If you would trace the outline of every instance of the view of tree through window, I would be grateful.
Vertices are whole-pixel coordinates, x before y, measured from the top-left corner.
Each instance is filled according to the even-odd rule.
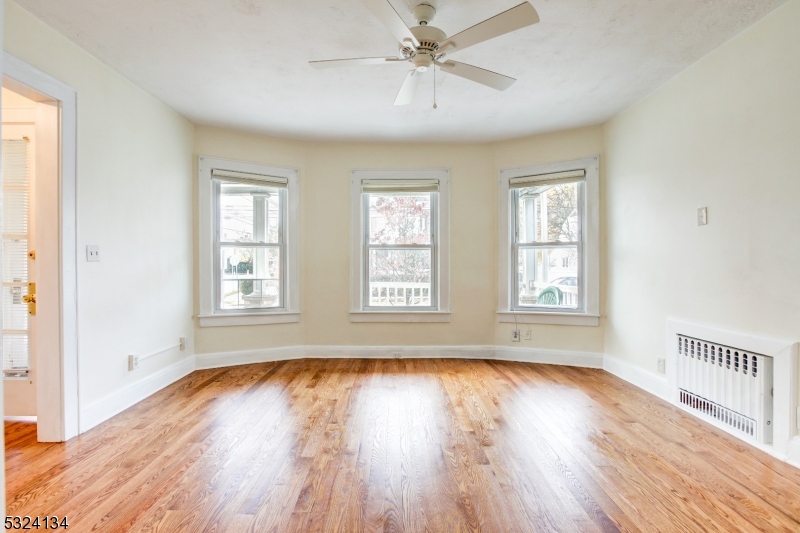
[[[516,229],[517,239],[517,257],[518,307],[535,306],[577,308],[580,282],[579,269],[581,218],[579,199],[580,182],[561,183],[552,185],[542,184],[513,190],[517,197]]]
[[[434,304],[432,297],[432,280],[433,246],[431,216],[432,193],[413,193],[368,194],[367,230],[368,306],[388,306],[399,307],[416,306],[430,307]]]

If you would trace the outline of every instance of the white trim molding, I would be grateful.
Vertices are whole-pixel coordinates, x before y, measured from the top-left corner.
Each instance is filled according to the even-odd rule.
[[[196,368],[194,356],[189,356],[166,367],[161,370],[91,403],[81,409],[81,434],[107,420],[193,372]]]
[[[299,209],[299,170],[256,163],[202,156],[198,159],[199,199],[199,247],[200,309],[198,320],[200,327],[255,325],[300,322]],[[213,169],[242,173],[279,177],[287,180],[287,200],[285,224],[286,256],[284,307],[277,311],[261,310],[249,312],[223,312],[216,310],[214,299],[214,234],[215,230],[214,193],[212,174]]]
[[[196,354],[196,368],[203,369],[285,360],[312,358],[332,359],[343,358],[370,359],[390,359],[397,358],[410,359],[428,358],[437,359],[479,359],[562,365],[601,369],[603,365],[603,355],[599,353],[498,346],[346,346],[308,345],[257,350],[203,354]]]
[[[498,262],[498,297],[497,310],[499,322],[514,322],[514,314],[518,323],[590,326],[598,326],[600,301],[599,291],[600,279],[600,194],[599,155],[574,160],[510,169],[504,169],[499,172],[498,185],[498,213],[499,217]],[[585,174],[584,212],[582,232],[583,250],[583,260],[579,270],[583,284],[583,298],[579,310],[575,312],[555,312],[551,309],[543,310],[528,310],[512,312],[513,288],[511,252],[514,238],[514,220],[513,211],[510,207],[510,180],[517,178],[561,173],[575,170],[584,170]]]
[[[627,361],[610,356],[606,354],[603,359],[603,369],[637,387],[666,401],[670,401],[668,383],[666,377],[661,377],[638,366]]]
[[[351,281],[350,316],[351,322],[403,322],[410,323],[433,322],[450,322],[450,239],[449,220],[450,216],[449,191],[449,169],[422,169],[420,170],[352,170],[351,175]],[[418,310],[406,308],[397,311],[364,309],[364,228],[362,196],[362,183],[365,179],[377,183],[383,180],[401,181],[405,183],[436,181],[438,185],[436,216],[434,222],[435,268],[437,277],[434,284],[437,298],[437,309],[426,308]]]
[[[58,221],[60,234],[59,251],[60,332],[59,349],[51,353],[37,355],[46,359],[38,365],[37,403],[39,410],[37,426],[39,441],[65,441],[79,434],[81,409],[79,395],[78,326],[77,239],[77,92],[70,86],[4,51],[2,65],[4,85],[34,100],[39,100],[42,95],[59,103],[60,152],[59,189],[60,217]]]
[[[789,459],[790,442],[794,453],[799,453],[800,449],[794,450],[793,440],[797,436],[798,396],[798,343],[792,341],[762,337],[739,331],[732,331],[672,318],[667,318],[667,361],[668,401],[691,414],[696,415],[680,403],[677,380],[677,335],[679,334],[736,348],[773,358],[773,442],[771,446],[748,441],[752,445],[756,446],[784,460]],[[728,427],[711,419],[702,419],[729,433]],[[797,456],[794,461],[800,460]]]
[[[437,323],[449,323],[451,320],[451,312],[430,311],[408,312],[395,312],[389,311],[385,312],[379,311],[362,311],[358,312],[350,311],[350,322],[361,323],[415,323],[420,322]]]
[[[273,312],[268,314],[264,313],[234,313],[222,315],[198,315],[198,318],[200,327],[220,327],[229,326],[252,325],[289,323],[295,323],[300,322],[300,312]]]
[[[543,312],[537,312],[533,313],[525,312],[497,311],[498,321],[502,323],[539,324],[562,325],[595,326],[599,326],[599,315],[567,313]]]

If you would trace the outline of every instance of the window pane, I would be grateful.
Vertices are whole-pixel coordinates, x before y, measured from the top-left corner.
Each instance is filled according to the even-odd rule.
[[[432,298],[431,269],[431,249],[398,250],[372,249],[369,252],[369,306],[382,307],[403,307],[420,306],[429,307],[434,305]]]
[[[280,251],[279,247],[257,248],[244,248],[224,247],[221,252],[221,295],[220,309],[229,309],[273,308],[282,306],[280,277],[281,273],[280,256]]]
[[[368,194],[369,200],[369,244],[431,244],[431,228],[430,224],[431,210],[431,193],[408,193],[404,194]]]
[[[580,240],[580,225],[578,209],[578,190],[580,182],[551,185],[543,185],[518,189],[518,231],[520,243],[545,242],[576,242]]]
[[[220,241],[225,242],[247,242],[278,243],[278,225],[280,214],[279,205],[281,196],[279,190],[271,188],[246,184],[225,182],[223,180],[220,184]]]
[[[531,306],[561,307],[571,309],[578,308],[579,281],[578,270],[578,251],[577,246],[553,248],[523,248],[519,249],[518,266],[518,278],[519,294],[518,305],[522,307]]]
[[[11,334],[5,333],[3,336],[3,371],[22,370],[28,370],[29,359],[28,346],[28,334]]]

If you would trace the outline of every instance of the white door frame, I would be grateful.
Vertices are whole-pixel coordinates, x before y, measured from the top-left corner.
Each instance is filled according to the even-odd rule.
[[[23,92],[27,88],[58,101],[60,105],[60,177],[59,181],[60,211],[59,217],[60,245],[59,256],[60,310],[60,354],[38,354],[39,362],[50,355],[52,360],[44,359],[44,364],[37,364],[38,391],[37,400],[39,440],[52,442],[65,441],[79,434],[79,417],[77,297],[77,218],[76,185],[77,141],[77,92],[71,87],[9,54],[3,52],[2,75],[10,85],[20,84]],[[56,385],[61,394],[53,395],[53,389],[47,390],[50,385]]]

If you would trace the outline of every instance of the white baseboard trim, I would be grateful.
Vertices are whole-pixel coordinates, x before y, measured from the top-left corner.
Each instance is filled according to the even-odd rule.
[[[287,360],[300,359],[305,357],[305,349],[301,346],[288,347],[232,352],[227,352],[200,354],[195,354],[195,369],[199,370],[268,362]]]
[[[664,400],[669,402],[669,389],[666,377],[661,377],[645,370],[639,366],[606,354],[603,358],[603,363],[602,368],[606,371]]]
[[[227,352],[196,355],[196,368],[202,369],[285,360],[308,358],[333,359],[342,358],[379,359],[392,359],[399,353],[401,359],[435,358],[440,359],[484,359],[573,366],[595,368],[603,368],[603,355],[599,353],[566,351],[496,346],[341,346],[310,345],[236,352]]]
[[[603,368],[603,361],[604,357],[601,353],[523,348],[513,347],[499,346],[495,348],[495,359],[505,361],[513,361],[530,363],[560,365],[600,369]]]
[[[85,432],[146,398],[160,390],[193,372],[196,368],[194,356],[189,356],[134,383],[128,385],[117,391],[91,403],[81,409],[80,414],[80,433]]]
[[[37,416],[4,416],[4,422],[18,422],[37,423]]]
[[[788,449],[788,462],[798,468],[800,468],[800,434],[792,438],[789,444]]]

